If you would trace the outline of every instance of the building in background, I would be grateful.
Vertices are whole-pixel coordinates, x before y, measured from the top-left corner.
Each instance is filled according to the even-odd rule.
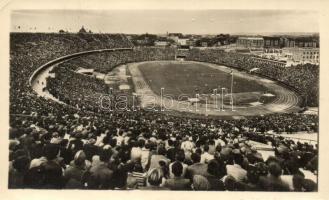
[[[191,38],[192,39],[188,39],[186,42],[186,45],[192,47],[196,45],[196,41],[195,40]]]
[[[263,37],[264,39],[264,48],[268,49],[275,48],[273,49],[282,48],[284,45],[284,39],[282,37],[274,36],[265,36]]]
[[[319,47],[319,42],[316,38],[312,37],[300,37],[295,39],[295,47],[304,48],[315,48]]]
[[[284,38],[284,47],[288,47],[286,48],[293,47],[305,48],[310,47],[315,48],[319,48],[319,38],[317,37],[288,37]]]
[[[186,46],[187,45],[187,41],[190,39],[186,37],[179,37],[177,40],[177,44],[180,46]]]
[[[309,48],[290,47],[288,48],[283,48],[282,51],[283,56],[287,57],[288,59],[292,61],[292,64],[302,64],[307,63],[316,64],[318,65],[320,61],[319,48],[307,47]]]
[[[154,46],[159,47],[165,47],[169,46],[169,42],[167,41],[159,40],[154,42]]]
[[[167,38],[171,39],[172,40],[177,43],[179,38],[183,37],[183,34],[181,33],[167,33]]]
[[[295,47],[295,39],[293,38],[284,38],[284,47],[289,48]]]
[[[260,49],[264,47],[264,38],[262,37],[239,37],[237,40],[237,47],[240,48],[245,48],[256,49]]]
[[[203,41],[199,44],[201,44],[201,47],[208,47],[208,42],[207,41]]]

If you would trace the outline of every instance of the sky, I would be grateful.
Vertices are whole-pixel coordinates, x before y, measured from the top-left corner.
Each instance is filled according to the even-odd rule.
[[[120,33],[139,34],[144,33],[163,34],[167,32],[177,32],[185,34],[208,34],[229,33],[233,34],[242,33],[279,33],[302,32],[308,33],[319,32],[318,15],[315,11],[295,10],[14,10],[11,14],[11,32],[57,32],[61,29],[71,32],[77,32],[83,26],[88,30],[96,33],[100,32],[105,33]]]

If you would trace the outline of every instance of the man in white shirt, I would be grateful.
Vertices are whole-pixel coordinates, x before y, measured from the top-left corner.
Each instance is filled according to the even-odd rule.
[[[192,140],[192,138],[186,137],[184,142],[182,142],[181,147],[182,150],[183,148],[184,152],[190,151],[188,152],[192,152],[192,151],[195,145],[194,144],[191,140]]]
[[[131,161],[136,162],[140,161],[141,159],[142,152],[142,148],[144,145],[145,141],[144,140],[140,140],[135,142],[134,141],[133,146],[130,153],[130,157]]]
[[[148,143],[146,143],[144,147],[141,150],[141,164],[143,168],[144,171],[148,170],[148,166],[150,159],[151,156],[150,151],[150,144]]]
[[[209,149],[209,146],[208,145],[204,145],[204,152],[201,156],[201,160],[200,163],[205,163],[207,164],[210,160],[214,159],[214,155],[212,155],[208,153]]]

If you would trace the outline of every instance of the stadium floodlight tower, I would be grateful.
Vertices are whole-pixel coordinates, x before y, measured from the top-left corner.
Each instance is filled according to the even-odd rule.
[[[164,91],[164,87],[161,87],[161,96],[163,96]]]
[[[164,111],[163,105],[164,106],[163,100],[164,88],[165,87],[161,87],[160,94],[160,105],[161,103],[160,107],[161,111]]]
[[[194,111],[198,112],[199,111],[198,108],[198,102],[200,99],[200,94],[198,93],[197,92],[196,97],[197,100],[195,106],[196,104],[196,110]],[[201,103],[200,106],[201,108]]]
[[[226,111],[224,109],[224,98],[223,100],[224,96],[224,90],[227,88],[223,87],[220,89],[222,90],[221,97],[221,101],[222,99],[221,103],[222,111]]]
[[[234,111],[233,100],[233,86],[234,80],[233,75],[234,77],[233,73],[233,69],[231,72],[231,96],[230,94],[231,98],[230,100],[231,106],[232,111]]]
[[[218,101],[217,96],[218,98],[217,88],[213,89],[213,94],[212,95],[214,96],[215,106],[216,110],[218,107]]]

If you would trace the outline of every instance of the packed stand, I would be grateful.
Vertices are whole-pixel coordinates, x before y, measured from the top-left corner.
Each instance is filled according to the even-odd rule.
[[[133,120],[122,120],[122,115],[100,118],[95,116],[82,117],[75,115],[69,115],[53,117],[22,119],[18,116],[11,122],[16,124],[10,131],[10,161],[9,188],[88,189],[113,189],[170,190],[259,191],[317,191],[316,179],[310,177],[310,173],[317,174],[317,147],[309,144],[249,132],[232,125],[235,121],[204,120],[204,121],[191,120],[169,117],[157,117],[152,113],[137,112]],[[264,160],[263,156],[250,141],[256,141],[271,144],[275,154]]]

